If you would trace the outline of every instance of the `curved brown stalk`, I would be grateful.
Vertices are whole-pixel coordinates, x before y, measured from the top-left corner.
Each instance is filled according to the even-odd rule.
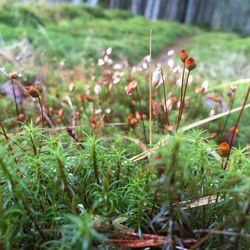
[[[221,133],[221,137],[222,137],[226,129],[229,118],[231,114],[231,111],[233,108],[235,97],[235,93],[234,91],[233,95],[232,99],[233,98],[229,109],[229,113],[226,118],[223,128]]]
[[[236,133],[238,126],[244,110],[244,106],[245,108],[249,95],[250,91],[250,87],[249,85],[247,93],[245,97],[244,101],[239,114],[235,124],[234,127],[232,134],[232,136],[229,144],[230,146],[229,152],[228,154],[224,168],[224,170],[226,170],[228,162],[230,157],[232,146]]]
[[[183,97],[183,93],[184,81],[185,67],[185,61],[184,64],[182,74],[181,90],[181,94],[180,105],[178,115],[177,125],[177,129],[178,131],[180,120],[180,115],[183,99],[182,101]]]
[[[177,125],[177,132],[180,124],[180,123],[183,113],[183,112],[185,105],[185,100],[188,84],[188,82],[190,74],[190,70],[189,69],[188,73],[185,86],[184,89],[184,91],[182,99],[182,103],[180,108],[180,112],[179,121]]]

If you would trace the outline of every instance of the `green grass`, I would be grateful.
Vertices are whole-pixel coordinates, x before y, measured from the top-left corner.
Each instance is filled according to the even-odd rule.
[[[248,63],[250,56],[250,37],[243,37],[235,33],[211,32],[203,32],[196,35],[188,46],[192,54],[197,60],[198,62],[202,62],[202,67],[199,67],[198,71],[204,75],[212,84],[216,85],[222,82],[235,80],[244,78],[248,78],[249,65]]]
[[[78,64],[81,58],[87,61],[97,59],[102,50],[112,46],[115,58],[127,58],[132,64],[149,53],[149,29],[153,28],[153,38],[152,51],[153,55],[157,55],[159,51],[174,42],[177,38],[196,31],[198,29],[176,23],[168,23],[161,21],[149,21],[142,17],[135,17],[128,12],[124,12],[116,10],[105,10],[94,8],[90,8],[83,5],[76,6],[64,5],[54,7],[7,5],[2,5],[0,10],[1,16],[1,21],[0,30],[2,38],[7,44],[26,37],[39,49],[47,50],[49,59],[56,62],[65,59],[67,65]]]

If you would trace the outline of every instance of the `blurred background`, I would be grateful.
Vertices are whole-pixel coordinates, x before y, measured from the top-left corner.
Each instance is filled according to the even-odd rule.
[[[45,57],[50,64],[62,62],[71,67],[81,62],[92,63],[98,60],[103,50],[109,47],[113,49],[113,59],[118,60],[126,59],[131,64],[137,63],[149,53],[149,29],[153,29],[152,44],[152,54],[154,58],[162,55],[160,62],[165,64],[164,57],[168,50],[185,48],[191,51],[198,61],[202,62],[200,69],[202,74],[212,80],[228,81],[247,77],[250,71],[248,62],[250,54],[250,1],[246,0],[120,0],[0,0],[0,46],[1,50],[0,59],[9,54],[8,60],[16,61],[20,65],[26,66],[25,58],[36,62],[35,64],[44,64]],[[205,72],[203,65],[209,64]],[[6,64],[6,60],[1,63]]]
[[[224,30],[237,31],[244,33],[250,33],[250,0],[47,0],[33,1],[34,2],[47,3],[51,4],[67,2],[73,4],[86,3],[92,6],[100,6],[108,8],[116,8],[130,11],[136,15],[143,15],[148,18],[153,19],[162,19],[178,21],[184,23],[201,25],[205,27],[210,27],[217,30],[220,29]],[[24,0],[23,2],[33,2],[28,0]]]

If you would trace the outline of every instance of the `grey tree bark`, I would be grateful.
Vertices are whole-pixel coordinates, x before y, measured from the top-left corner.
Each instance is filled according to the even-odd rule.
[[[118,8],[119,6],[119,0],[110,0],[110,6],[109,4],[110,8]]]
[[[145,11],[144,15],[148,18],[151,18],[152,16],[152,11],[154,4],[154,0],[147,0]]]
[[[178,12],[179,7],[178,6],[180,2],[179,0],[170,0],[166,1],[166,4],[164,18],[166,19],[173,20],[177,20]]]
[[[142,13],[140,13],[141,8],[142,0],[132,0],[131,3],[131,9],[132,13],[137,15]]]
[[[197,5],[197,0],[189,0],[188,2],[186,14],[185,19],[185,23],[190,24],[194,23],[193,22],[193,19],[194,15]]]
[[[161,0],[155,0],[152,11],[151,19],[157,19],[159,15],[161,3]]]

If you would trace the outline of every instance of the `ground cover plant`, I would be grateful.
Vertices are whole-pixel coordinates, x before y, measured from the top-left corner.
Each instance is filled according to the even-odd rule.
[[[63,59],[68,66],[78,64],[81,60],[92,60],[98,58],[103,48],[112,47],[114,50],[114,58],[127,59],[134,63],[140,58],[143,57],[148,49],[148,31],[150,27],[157,31],[154,36],[153,53],[157,53],[167,45],[171,43],[178,37],[193,32],[198,29],[176,23],[156,22],[151,22],[142,17],[135,17],[131,13],[115,10],[106,10],[95,8],[89,8],[84,5],[74,6],[64,4],[52,7],[32,5],[12,5],[7,3],[1,6],[1,24],[0,22],[1,36],[4,43],[8,44],[14,40],[23,38],[28,40],[31,44],[40,50],[46,49],[50,63],[53,63]],[[116,39],[113,39],[115,34]],[[135,49],[133,52],[131,48]]]
[[[218,245],[223,249],[246,249],[250,248],[249,229],[250,192],[249,125],[249,79],[242,79],[231,46],[241,58],[248,58],[245,46],[237,48],[237,40],[248,40],[234,35],[227,44],[229,34],[222,34],[219,38],[224,49],[210,56],[202,45],[204,35],[209,43],[211,34],[178,24],[146,21],[121,12],[111,12],[90,8],[86,12],[67,5],[40,11],[34,5],[27,16],[25,5],[15,6],[18,15],[2,15],[3,38],[9,42],[19,37],[19,29],[31,36],[39,26],[50,38],[56,36],[50,41],[61,43],[43,54],[37,46],[36,38],[25,48],[32,50],[32,54],[19,63],[5,52],[1,62],[2,79],[9,88],[3,92],[9,96],[1,96],[0,135],[0,249],[127,249],[131,248],[196,249],[217,249]],[[163,62],[151,61],[150,48],[156,53],[171,41],[178,36],[194,32],[198,33],[189,44],[183,44],[181,49],[163,52]],[[98,50],[95,43],[85,48],[77,38],[81,29],[84,14],[88,16],[87,26],[98,30],[96,39],[105,40]],[[143,39],[138,44],[124,32],[131,26],[122,25],[121,30],[116,29],[117,22],[121,25],[125,19],[138,27],[131,32],[131,36],[142,35]],[[72,41],[68,41],[63,28],[73,23],[80,28],[69,31],[68,39],[76,39],[73,44],[81,44],[75,51],[67,51]],[[117,20],[113,27],[117,33],[112,45],[113,34],[108,38],[98,31],[112,27],[111,17]],[[226,61],[224,69],[232,68],[238,79],[231,79],[231,71],[214,73],[222,61]],[[18,17],[26,27],[5,28]],[[74,54],[83,51],[85,57],[92,58],[88,63],[81,61],[81,56]],[[36,21],[33,29],[30,20],[23,19],[23,11],[26,17]],[[139,27],[144,21],[146,33]],[[0,9],[4,13],[9,6],[5,5]],[[57,19],[59,23],[52,24],[48,21]],[[232,57],[223,57],[229,50]],[[240,65],[243,72],[249,65]],[[131,51],[127,43],[137,48]],[[121,55],[117,50],[117,43],[121,48]],[[124,19],[119,22],[120,14]],[[99,20],[92,20],[91,15]],[[177,26],[180,30],[175,32]]]

